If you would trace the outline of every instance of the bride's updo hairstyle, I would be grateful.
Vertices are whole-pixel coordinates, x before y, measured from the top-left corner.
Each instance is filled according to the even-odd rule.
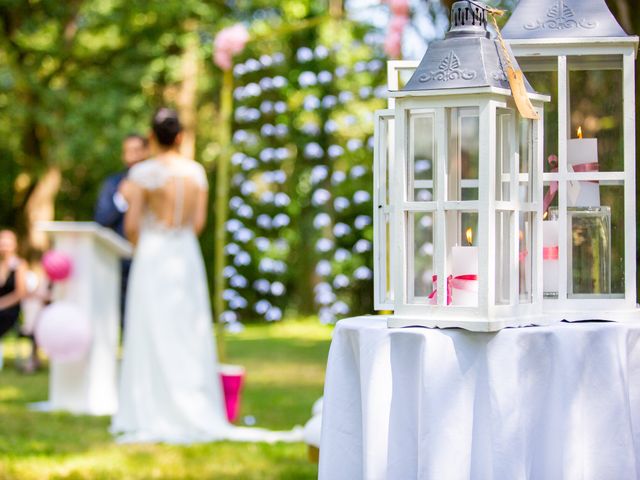
[[[152,129],[159,144],[164,147],[170,147],[174,145],[178,134],[183,130],[177,112],[173,109],[162,107],[154,115],[152,121]]]

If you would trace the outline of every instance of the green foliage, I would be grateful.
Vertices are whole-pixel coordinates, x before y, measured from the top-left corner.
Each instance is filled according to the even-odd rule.
[[[286,169],[288,180],[280,189],[290,195],[291,203],[286,212],[293,221],[283,236],[289,245],[281,258],[289,263],[289,274],[281,279],[292,291],[286,303],[310,312],[315,309],[309,293],[313,284],[313,270],[318,258],[304,253],[312,250],[318,236],[311,225],[317,209],[310,204],[310,197],[319,186],[309,183],[312,164],[300,155],[312,136],[301,131],[302,126],[311,122],[322,128],[328,120],[339,122],[339,131],[321,134],[316,140],[326,149],[333,144],[345,148],[348,139],[357,138],[365,145],[372,132],[371,112],[383,102],[357,100],[353,105],[309,113],[300,108],[306,96],[313,95],[319,98],[349,90],[357,97],[359,87],[383,84],[383,68],[372,76],[364,72],[310,88],[301,88],[296,80],[303,70],[332,71],[339,65],[351,70],[357,62],[380,57],[361,41],[369,29],[348,20],[328,20],[325,3],[309,1],[286,2],[239,0],[231,8],[220,1],[189,0],[154,2],[135,0],[5,1],[0,3],[0,133],[5,140],[0,145],[0,224],[24,225],[25,206],[39,180],[52,166],[62,172],[62,183],[56,199],[56,218],[62,220],[91,220],[99,186],[106,176],[123,168],[120,159],[121,139],[131,131],[146,132],[151,113],[159,104],[173,103],[182,80],[184,46],[195,39],[198,46],[199,68],[196,102],[196,156],[214,175],[216,158],[220,154],[218,108],[221,74],[211,61],[211,41],[218,30],[238,20],[250,24],[255,38],[240,61],[267,53],[283,52],[286,61],[279,70],[289,83],[279,94],[289,111],[276,120],[288,126],[290,136],[281,144],[292,153]],[[354,164],[364,165],[369,172],[371,152],[363,149],[331,163],[327,157],[318,162],[347,173]],[[300,46],[327,45],[332,53],[326,58],[307,65],[296,64],[295,53]],[[347,294],[347,303],[362,293],[359,310],[370,311],[370,281]],[[201,242],[206,260],[212,257],[213,224],[211,220]],[[347,184],[351,188],[371,190],[371,173]],[[371,203],[365,203],[342,220],[351,222],[356,214],[370,214]],[[371,264],[370,252],[366,257],[355,256],[349,269]]]
[[[122,168],[120,161],[120,141],[127,133],[134,130],[145,132],[152,110],[165,101],[167,88],[180,80],[181,52],[186,38],[195,27],[206,33],[217,29],[224,8],[221,2],[191,0],[162,2],[81,0],[69,1],[44,0],[37,2],[16,1],[0,3],[0,58],[0,135],[7,140],[0,150],[3,171],[10,174],[2,179],[2,189],[3,201],[1,211],[3,222],[14,224],[18,222],[30,189],[49,166],[60,167],[64,178],[57,204],[58,218],[90,219],[99,185],[106,175]],[[210,48],[208,44],[201,47],[203,56]]]
[[[13,340],[4,343],[9,362],[0,373],[0,478],[9,480],[84,479],[166,479],[241,478],[246,479],[317,478],[317,467],[307,461],[306,445],[300,444],[248,444],[224,442],[190,446],[143,445],[115,445],[107,431],[109,419],[105,417],[90,417],[30,412],[26,407],[27,403],[45,399],[47,395],[47,372],[41,372],[33,376],[18,375],[12,368],[19,344]],[[322,395],[324,371],[332,329],[318,324],[315,319],[285,322],[274,326],[257,325],[247,327],[243,334],[228,337],[229,361],[244,365],[247,371],[241,415],[254,415],[258,426],[274,429],[289,429],[298,424],[304,424],[310,417],[312,403]]]

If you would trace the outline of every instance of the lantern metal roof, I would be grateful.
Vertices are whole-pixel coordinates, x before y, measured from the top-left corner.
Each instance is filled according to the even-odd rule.
[[[570,38],[629,37],[629,35],[624,31],[608,8],[604,0],[520,0],[502,31],[504,39],[521,39]]]
[[[487,28],[487,14],[485,5],[476,1],[463,0],[453,4],[451,14],[451,27],[444,39],[432,42],[413,75],[403,89],[403,92],[486,87],[509,89],[509,84],[506,76],[502,54],[502,48],[498,42],[492,39]],[[514,68],[518,68],[515,59],[509,50]],[[527,91],[535,93],[531,86],[526,82]]]

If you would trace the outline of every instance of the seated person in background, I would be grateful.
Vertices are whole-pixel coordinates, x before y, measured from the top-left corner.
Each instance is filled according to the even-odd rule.
[[[120,184],[126,177],[130,167],[148,158],[149,154],[148,138],[138,134],[129,134],[124,140],[122,146],[122,159],[126,169],[110,176],[103,182],[95,209],[94,218],[97,223],[114,231],[124,238],[124,217],[128,207],[127,202],[119,191]],[[124,309],[129,271],[131,264],[131,260],[123,260],[121,275],[121,323],[123,327]]]
[[[35,330],[40,314],[47,305],[51,303],[51,294],[52,284],[41,270],[33,267],[25,273],[26,294],[21,303],[22,317],[22,325],[20,331],[20,335],[28,339],[30,343],[30,353],[26,360],[24,360],[21,369],[22,373],[33,373],[39,369],[40,365],[38,351],[38,347],[35,338]]]
[[[26,280],[25,280],[27,268],[26,263],[18,257],[17,252],[18,247],[17,238],[14,232],[8,229],[0,230],[0,339],[17,324],[20,313],[20,303],[26,292]],[[0,343],[0,369],[3,367],[1,344]]]

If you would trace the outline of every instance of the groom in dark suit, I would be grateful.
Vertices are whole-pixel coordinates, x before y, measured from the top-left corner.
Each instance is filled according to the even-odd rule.
[[[124,216],[128,208],[127,202],[119,192],[120,183],[126,178],[128,169],[137,163],[149,157],[148,139],[138,134],[130,134],[123,140],[122,149],[122,158],[126,168],[121,171],[110,176],[103,182],[95,209],[94,218],[97,223],[113,230],[124,238]],[[121,324],[124,328],[124,307],[126,296],[127,281],[131,263],[130,260],[123,260],[122,264],[121,297]]]

